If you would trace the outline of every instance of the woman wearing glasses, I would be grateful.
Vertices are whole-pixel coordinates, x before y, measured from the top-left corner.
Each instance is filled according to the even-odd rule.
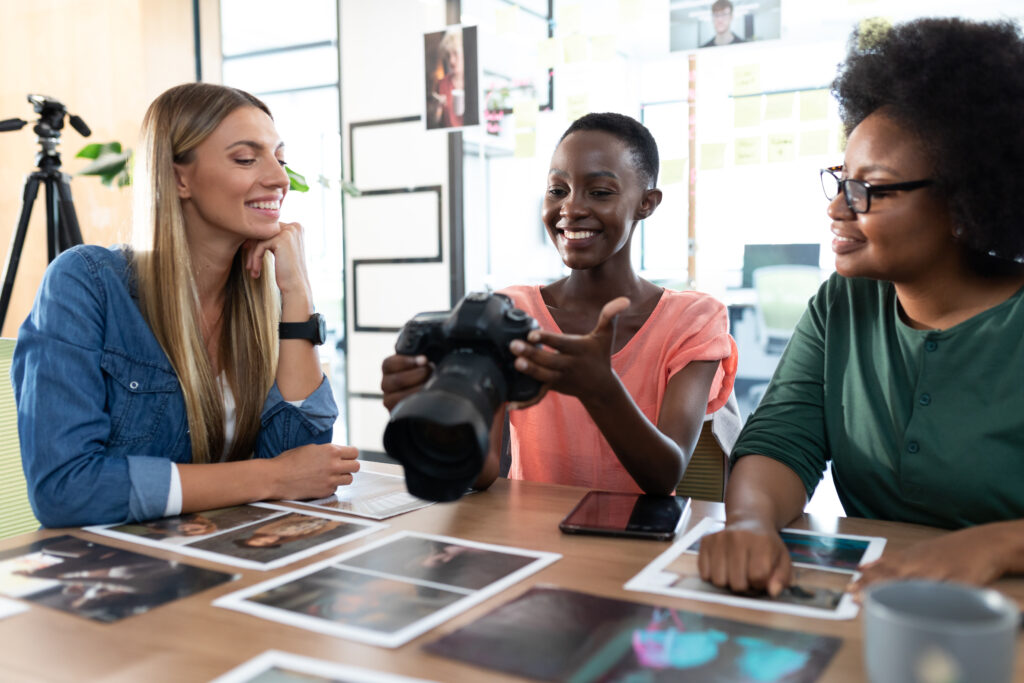
[[[848,515],[925,524],[956,530],[866,566],[855,590],[872,581],[909,576],[985,584],[1005,573],[1024,573],[1024,355],[1019,350],[1024,333],[1024,225],[1018,208],[1024,197],[1024,44],[1019,29],[1010,23],[981,24],[952,19],[925,19],[898,26],[870,45],[854,45],[833,86],[849,137],[843,166],[822,170],[837,271],[819,290],[799,323],[760,406],[748,421],[734,450],[725,529],[701,543],[699,563],[703,579],[739,591],[761,589],[777,595],[790,581],[790,559],[776,531],[801,513],[830,459],[839,497]]]

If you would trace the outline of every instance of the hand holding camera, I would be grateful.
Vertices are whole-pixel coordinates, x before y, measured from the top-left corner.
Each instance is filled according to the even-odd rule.
[[[447,501],[458,499],[479,476],[489,450],[491,426],[497,409],[508,401],[527,401],[539,394],[541,382],[514,369],[515,357],[509,349],[512,340],[524,340],[538,324],[502,294],[470,293],[450,312],[420,313],[405,325],[396,344],[397,355],[384,361],[382,386],[385,404],[393,413],[383,435],[386,452],[404,465],[409,493],[428,500]],[[427,363],[435,363],[433,372]]]

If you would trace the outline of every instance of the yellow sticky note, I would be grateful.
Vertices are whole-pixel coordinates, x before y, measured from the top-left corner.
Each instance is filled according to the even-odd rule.
[[[534,130],[522,130],[516,132],[514,158],[533,158],[536,154],[536,136]]]
[[[583,9],[582,4],[574,4],[562,5],[560,2],[556,17],[556,28],[559,34],[564,35],[581,32],[582,27]]]
[[[723,143],[706,143],[701,145],[701,161],[700,166],[701,170],[709,170],[720,169],[724,167],[726,145]]]
[[[607,35],[595,36],[590,38],[591,52],[591,57],[592,61],[608,61],[614,59],[616,48],[616,36],[612,34]]]
[[[737,138],[734,143],[734,163],[737,165],[749,165],[761,163],[761,137],[747,137],[743,138]]]
[[[663,185],[681,183],[686,179],[687,160],[685,159],[679,159],[661,160],[660,169],[658,184]]]
[[[541,40],[538,44],[538,66],[542,69],[550,69],[558,66],[561,62],[560,56],[561,54],[559,39],[554,37]]]
[[[589,113],[588,95],[584,94],[576,94],[567,96],[567,101],[566,111],[568,120],[573,121]]]
[[[771,120],[786,119],[792,117],[795,98],[793,93],[775,93],[766,95],[765,120]]]
[[[734,127],[741,127],[758,126],[761,122],[761,99],[758,95],[753,97],[743,97],[734,99]]]
[[[563,39],[564,59],[566,63],[585,62],[587,58],[587,50],[588,42],[586,36],[579,34],[574,34],[568,36]]]
[[[799,154],[801,157],[812,156],[820,156],[828,154],[828,131],[823,129],[821,130],[814,130],[804,131],[800,134],[799,147]]]
[[[536,124],[539,106],[535,99],[523,99],[515,102],[513,106],[513,113],[515,117],[515,128],[533,128]]]
[[[519,7],[516,5],[499,5],[496,9],[496,33],[500,35],[505,34],[514,34],[518,32],[519,12]]]
[[[800,117],[801,121],[807,121],[822,120],[827,118],[828,106],[828,91],[823,89],[818,90],[804,91],[800,92]]]
[[[760,82],[759,65],[748,65],[738,66],[734,68],[734,80],[733,95],[735,96],[759,93],[761,90]]]
[[[786,162],[795,160],[796,156],[796,136],[792,133],[786,133],[784,134],[772,134],[767,136],[767,148],[766,159],[769,163]]]
[[[642,4],[642,0],[620,0],[619,5],[619,12],[620,20],[624,23],[632,23],[637,21],[641,18],[643,9]]]

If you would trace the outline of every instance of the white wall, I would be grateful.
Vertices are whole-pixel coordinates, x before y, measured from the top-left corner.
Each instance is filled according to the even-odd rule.
[[[426,131],[422,120],[372,125],[366,123],[422,115],[423,106],[423,33],[443,29],[445,16],[444,1],[392,0],[385,2],[342,0],[340,8],[342,81],[342,129],[345,174],[365,195],[345,199],[346,304],[347,326],[347,410],[349,442],[362,450],[382,452],[382,433],[388,417],[380,399],[381,361],[393,352],[397,329],[422,310],[444,310],[450,307],[449,272],[447,134],[443,131]],[[401,263],[398,259],[421,259],[435,257],[434,263]],[[406,190],[425,187],[437,188],[413,192]],[[438,228],[442,236],[438,246]]]

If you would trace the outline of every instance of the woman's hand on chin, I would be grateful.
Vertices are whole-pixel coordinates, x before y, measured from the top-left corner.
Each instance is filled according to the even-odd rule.
[[[270,252],[274,256],[276,284],[281,292],[283,298],[294,293],[301,293],[309,297],[310,292],[305,259],[303,229],[299,223],[282,223],[280,231],[274,236],[265,240],[248,240],[242,247],[246,250],[245,267],[253,278],[258,278],[262,271],[264,253]]]

